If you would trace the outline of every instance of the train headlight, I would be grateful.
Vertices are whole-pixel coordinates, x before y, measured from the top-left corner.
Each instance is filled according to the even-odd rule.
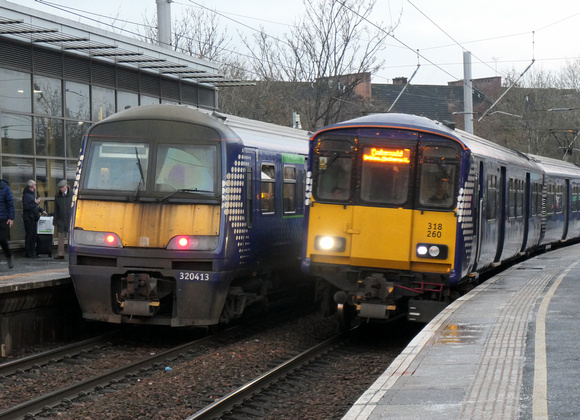
[[[213,250],[217,248],[218,244],[218,236],[199,236],[183,235],[179,235],[172,238],[167,245],[167,249],[174,250]]]
[[[315,249],[319,250],[328,251],[343,252],[346,248],[346,239],[343,237],[339,237],[319,235],[315,237]]]
[[[438,246],[434,245],[430,247],[429,248],[428,252],[430,256],[436,258],[440,253],[440,249]]]
[[[419,256],[423,256],[427,255],[428,251],[428,248],[426,246],[422,245],[417,247],[417,255]]]
[[[123,246],[119,236],[115,233],[109,232],[89,231],[76,229],[74,232],[74,240],[76,244],[81,245],[122,248]]]
[[[448,252],[448,248],[446,245],[434,244],[418,243],[416,249],[416,255],[421,258],[443,259],[447,259]]]

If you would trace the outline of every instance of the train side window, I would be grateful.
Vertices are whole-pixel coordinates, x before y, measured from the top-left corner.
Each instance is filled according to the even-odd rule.
[[[554,184],[549,184],[547,185],[546,206],[546,213],[549,214],[554,214],[555,212],[555,197]]]
[[[511,178],[509,179],[508,200],[508,217],[514,218],[515,214],[515,210],[516,192],[516,182],[518,181]]]
[[[261,213],[274,213],[276,208],[275,195],[275,166],[272,164],[263,164],[261,168],[261,193],[260,197],[261,205]]]
[[[538,199],[539,191],[539,185],[538,183],[534,183],[532,184],[531,197],[531,216],[535,216],[538,215],[539,211],[539,197]]]
[[[524,181],[522,180],[516,180],[516,210],[515,208],[517,218],[521,218],[523,216],[524,188]]]
[[[284,177],[283,192],[283,209],[284,213],[296,213],[296,186],[297,188],[296,181],[297,178],[296,173],[296,167],[292,165],[284,165],[283,173]]]
[[[488,175],[487,180],[487,201],[486,205],[487,213],[487,220],[496,220],[496,208],[497,186],[497,175]]]
[[[556,187],[555,200],[555,213],[562,213],[563,209],[563,186],[561,185],[557,185]]]

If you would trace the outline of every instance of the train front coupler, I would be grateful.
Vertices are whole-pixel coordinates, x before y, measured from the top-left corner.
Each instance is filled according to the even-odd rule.
[[[118,297],[117,301],[121,309],[120,314],[128,316],[152,316],[156,314],[159,308],[160,303],[157,292],[157,285],[158,279],[150,276],[145,273],[129,273],[126,278],[121,279],[125,286]]]

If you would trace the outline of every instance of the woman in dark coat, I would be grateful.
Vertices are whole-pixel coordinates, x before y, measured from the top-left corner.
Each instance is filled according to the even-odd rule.
[[[69,230],[70,215],[71,211],[72,195],[70,191],[66,180],[62,180],[57,184],[59,191],[55,196],[55,202],[54,225],[56,226],[58,234],[58,254],[54,259],[65,259],[64,251],[65,239],[66,241]]]

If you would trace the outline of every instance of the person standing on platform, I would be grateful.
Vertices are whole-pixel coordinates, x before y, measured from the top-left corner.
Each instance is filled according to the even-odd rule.
[[[36,182],[33,180],[29,180],[26,187],[23,192],[22,200],[23,210],[23,218],[25,229],[25,258],[37,258],[36,250],[37,230],[37,224],[40,217],[44,210],[39,205],[40,201],[40,197],[36,197]]]
[[[0,245],[8,262],[8,268],[12,269],[14,266],[13,256],[9,247],[8,240],[10,228],[12,227],[15,215],[15,211],[13,195],[8,183],[4,180],[0,179]]]
[[[58,235],[58,254],[55,259],[65,259],[64,250],[65,240],[68,238],[72,199],[72,195],[70,191],[66,180],[61,180],[57,185],[59,189],[58,193],[55,196],[55,210],[53,224],[56,226]]]

